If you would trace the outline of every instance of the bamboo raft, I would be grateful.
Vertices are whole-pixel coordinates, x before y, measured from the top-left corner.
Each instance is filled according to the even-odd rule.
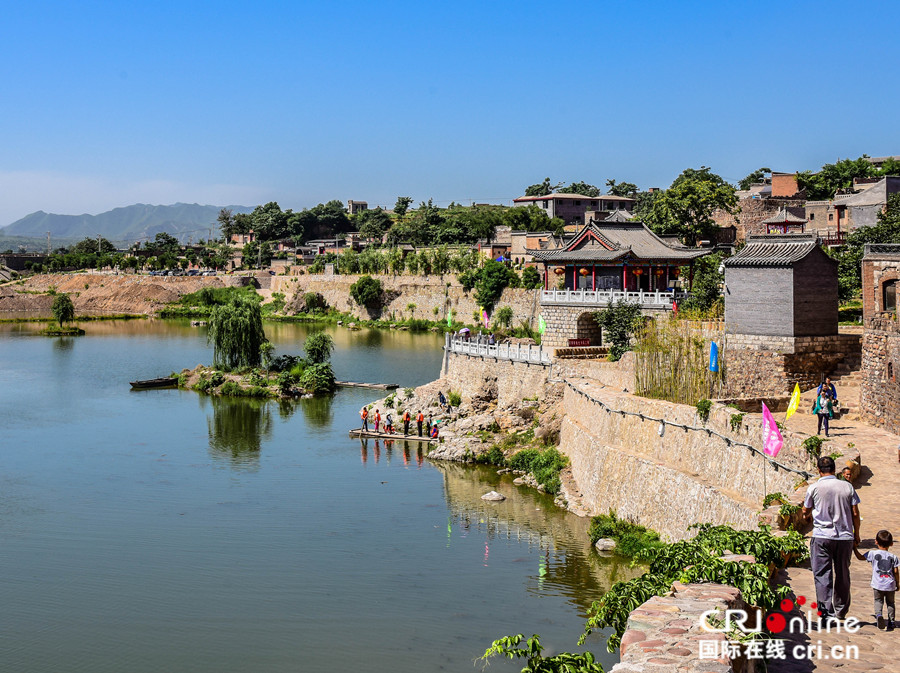
[[[349,430],[349,436],[352,438],[367,438],[389,440],[398,441],[398,440],[422,442],[430,443],[439,441],[439,438],[421,437],[417,435],[405,435],[401,433],[390,434],[382,432],[376,432],[372,430],[363,431],[361,427]]]
[[[387,390],[393,390],[398,388],[399,384],[382,384],[345,381],[335,381],[335,385],[345,387],[356,387]]]

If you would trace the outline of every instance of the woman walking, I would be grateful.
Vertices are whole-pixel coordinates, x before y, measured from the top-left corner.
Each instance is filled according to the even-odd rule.
[[[833,416],[833,406],[830,392],[823,388],[816,400],[813,411],[817,415],[818,423],[817,435],[819,435],[824,425],[825,435],[827,438],[829,435],[829,421]]]

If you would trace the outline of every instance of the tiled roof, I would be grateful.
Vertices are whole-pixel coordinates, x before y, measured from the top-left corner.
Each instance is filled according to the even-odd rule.
[[[778,213],[773,216],[762,221],[761,224],[792,224],[790,223],[802,224],[807,222],[806,217],[801,217],[790,212],[785,208],[783,207]]]
[[[524,196],[514,199],[514,202],[560,199],[602,200],[624,202],[632,202],[635,200],[630,198],[611,195],[602,195],[593,197],[580,194],[566,193],[553,193],[542,196]]]
[[[535,259],[551,262],[575,261],[579,262],[592,260],[603,261],[615,260],[627,256],[640,259],[688,261],[709,254],[710,250],[687,248],[675,248],[668,245],[639,221],[629,221],[623,222],[606,220],[598,222],[592,221],[574,236],[565,248],[552,250],[527,250]],[[591,234],[604,245],[597,244],[591,237],[585,238],[585,234]]]
[[[814,235],[802,234],[787,234],[783,235],[761,235],[749,237],[746,246],[733,256],[723,261],[726,267],[779,267],[790,266],[804,258],[817,247],[817,240]]]

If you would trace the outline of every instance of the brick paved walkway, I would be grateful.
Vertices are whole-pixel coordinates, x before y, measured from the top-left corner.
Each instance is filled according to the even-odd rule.
[[[794,643],[788,646],[789,653],[794,644],[821,645],[823,654],[829,654],[833,645],[859,647],[859,660],[818,659],[799,661],[795,660],[771,661],[770,673],[790,673],[810,671],[834,671],[844,673],[867,671],[900,672],[900,630],[889,632],[877,630],[872,614],[871,565],[854,558],[851,563],[851,606],[847,616],[858,618],[863,624],[856,634],[819,632],[793,637]],[[832,435],[837,445],[853,442],[860,453],[862,468],[855,485],[861,499],[861,552],[875,547],[874,535],[884,527],[894,533],[900,547],[900,504],[897,485],[900,481],[900,467],[897,450],[900,437],[857,421],[838,419],[832,423]],[[806,567],[788,569],[786,578],[795,594],[816,600],[811,570]],[[789,428],[812,434],[816,432],[816,417],[805,413],[797,413],[788,423]],[[829,453],[826,443],[824,452]]]

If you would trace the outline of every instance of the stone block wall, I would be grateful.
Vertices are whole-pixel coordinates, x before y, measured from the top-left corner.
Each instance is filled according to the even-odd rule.
[[[649,671],[677,671],[681,673],[753,673],[755,661],[743,658],[732,661],[729,657],[700,659],[700,641],[716,641],[720,648],[725,639],[725,634],[708,632],[702,628],[701,615],[707,611],[714,610],[723,614],[725,610],[747,609],[738,589],[720,584],[696,584],[686,585],[675,583],[669,596],[652,598],[630,613],[620,649],[620,662],[611,669],[611,673],[645,673]]]
[[[387,302],[381,312],[381,316],[398,320],[412,317],[417,319],[436,320],[446,320],[449,313],[455,311],[456,320],[472,325],[474,312],[479,309],[474,290],[466,293],[453,275],[434,276],[384,275],[371,276],[380,280],[385,291]],[[361,275],[306,275],[273,276],[271,290],[286,293],[290,312],[301,311],[304,293],[315,292],[322,294],[329,306],[341,311],[369,317],[366,312],[356,305],[350,297],[350,286],[359,279]],[[540,290],[527,290],[506,288],[494,309],[509,305],[513,312],[512,325],[517,326],[524,320],[533,328],[537,327],[540,308],[538,297]],[[409,304],[414,304],[415,308],[411,313],[408,309]]]
[[[757,397],[790,395],[796,383],[803,390],[815,387],[847,357],[860,352],[861,340],[859,335],[849,334],[841,334],[832,336],[812,337],[788,337],[745,335],[729,335],[722,359],[726,368],[726,380],[725,395],[731,397]]]
[[[860,388],[860,409],[863,420],[894,433],[900,433],[900,369],[900,327],[895,321],[888,319],[874,319],[868,321],[863,337],[862,362],[862,382]]]
[[[550,372],[550,366],[540,364],[519,362],[476,356],[445,352],[446,365],[442,378],[447,381],[449,389],[460,393],[463,402],[470,402],[474,396],[479,395],[487,387],[491,389],[496,388],[498,408],[507,408],[516,404],[527,397],[534,397],[542,394]]]
[[[792,493],[800,477],[796,473],[775,469],[758,454],[701,430],[686,430],[680,426],[703,427],[694,407],[633,396],[585,381],[570,381],[564,393],[560,450],[570,458],[573,477],[582,495],[582,505],[594,515],[614,509],[620,516],[652,528],[673,541],[691,536],[687,526],[697,522],[728,523],[738,528],[756,529],[763,496],[768,492]],[[706,426],[732,440],[759,447],[760,415],[747,415],[736,432],[729,427],[732,410],[715,404]],[[801,446],[802,437],[788,432],[778,462],[797,469],[810,470],[806,453]],[[659,433],[659,423],[633,414],[667,421],[662,437]],[[627,415],[606,411],[606,407],[632,413]]]

